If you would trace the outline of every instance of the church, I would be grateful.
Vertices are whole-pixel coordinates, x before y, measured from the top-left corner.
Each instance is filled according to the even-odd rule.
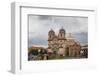
[[[81,46],[79,42],[75,39],[74,38],[71,34],[70,32],[68,36],[66,36],[66,32],[65,29],[61,28],[59,31],[58,35],[57,36],[53,29],[51,29],[48,33],[48,45],[47,52],[53,54],[51,53],[62,56],[75,57],[79,57],[80,56]]]

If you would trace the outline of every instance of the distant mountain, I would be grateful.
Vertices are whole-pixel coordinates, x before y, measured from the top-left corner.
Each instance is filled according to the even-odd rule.
[[[72,33],[72,36],[78,41],[79,41],[81,45],[87,45],[88,41],[88,33],[80,32],[82,33]],[[36,38],[30,38],[29,41],[29,45],[28,46],[30,47],[34,45],[42,45],[46,47],[48,44],[48,43],[47,39],[44,39],[40,37],[41,38],[34,37]]]
[[[29,39],[29,45],[28,46],[30,47],[34,45],[40,45],[47,46],[48,44],[47,40],[42,38],[42,40],[40,36],[40,38],[33,38]]]

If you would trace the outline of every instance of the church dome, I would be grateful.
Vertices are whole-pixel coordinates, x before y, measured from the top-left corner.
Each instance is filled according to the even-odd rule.
[[[49,35],[51,33],[55,33],[52,29],[49,31]]]
[[[70,32],[67,36],[67,39],[71,40],[75,40],[74,39],[71,33]]]
[[[80,45],[80,43],[73,37],[71,33],[69,33],[67,37],[67,45],[74,45],[75,44]]]
[[[59,32],[64,32],[65,34],[65,29],[61,28]]]

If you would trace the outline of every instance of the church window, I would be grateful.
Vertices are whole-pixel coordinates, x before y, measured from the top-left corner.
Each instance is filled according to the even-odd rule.
[[[62,33],[61,36],[62,38]]]
[[[51,38],[51,35],[48,36]]]

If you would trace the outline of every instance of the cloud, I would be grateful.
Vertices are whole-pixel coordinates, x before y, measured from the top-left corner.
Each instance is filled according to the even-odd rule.
[[[29,18],[29,45],[36,44],[44,45],[48,46],[47,45],[48,32],[51,28],[58,34],[60,28],[63,27],[66,31],[66,33],[75,33],[73,34],[77,33],[81,33],[81,34],[79,34],[75,35],[78,40],[79,38],[79,41],[83,42],[87,42],[87,36],[88,35],[81,35],[83,34],[81,32],[87,33],[88,31],[88,18],[86,17],[74,17],[68,16],[64,17],[60,16],[50,16],[44,15],[46,16],[40,15],[30,15]],[[81,36],[85,36],[86,38],[81,38]]]

